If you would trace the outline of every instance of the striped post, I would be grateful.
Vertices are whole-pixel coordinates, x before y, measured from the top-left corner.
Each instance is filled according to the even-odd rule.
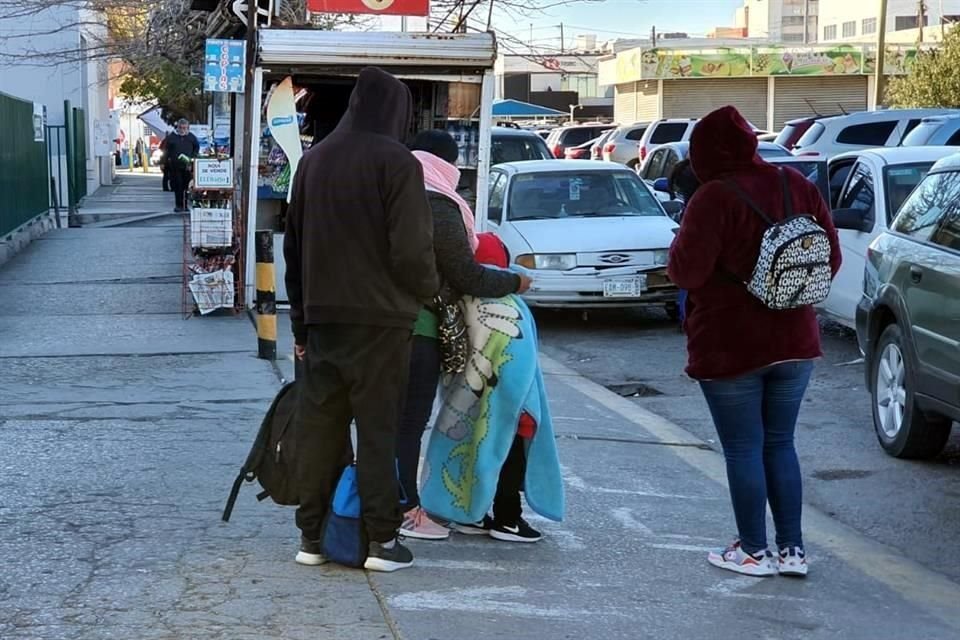
[[[258,357],[262,359],[275,360],[277,352],[277,327],[274,256],[273,247],[273,230],[261,230],[255,232],[256,283],[256,298],[255,307],[258,342]]]

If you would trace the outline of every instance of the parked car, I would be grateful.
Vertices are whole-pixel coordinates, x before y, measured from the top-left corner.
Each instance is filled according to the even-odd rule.
[[[616,131],[616,129],[610,129],[597,138],[591,147],[590,154],[590,160],[601,161],[604,161],[603,152],[604,148],[607,142]]]
[[[825,118],[838,116],[841,114],[836,114],[832,116],[815,115],[794,119],[786,122],[781,130],[773,141],[788,149],[793,150],[796,144],[800,139],[810,128],[817,121]]]
[[[926,118],[903,139],[902,146],[960,146],[960,114],[955,115],[935,116]]]
[[[638,173],[642,179],[655,188],[657,180],[668,178],[675,165],[682,160],[687,158],[689,154],[689,142],[678,142],[660,145],[639,168]],[[788,150],[773,143],[765,142],[758,142],[758,154],[765,159],[792,157]],[[658,197],[664,198],[658,194],[663,193],[663,189],[657,189]]]
[[[613,127],[609,124],[592,124],[588,125],[569,125],[553,130],[547,140],[547,144],[556,158],[564,159],[566,148],[581,145],[596,138]]]
[[[503,240],[514,263],[534,271],[534,285],[524,298],[535,307],[607,308],[652,305],[664,307],[671,316],[677,317],[677,290],[666,275],[667,254],[677,226],[636,173],[621,165],[603,162],[579,161],[557,162],[545,161],[498,165],[491,172],[487,227]]]
[[[591,160],[591,152],[594,146],[596,145],[600,138],[599,137],[574,147],[567,147],[564,152],[564,159],[571,160]]]
[[[828,159],[845,152],[869,148],[899,146],[908,134],[921,123],[922,118],[938,115],[956,114],[960,111],[947,109],[892,109],[857,113],[820,119],[813,123],[794,146],[794,154],[801,156],[825,157]]]
[[[856,327],[856,310],[862,294],[864,268],[869,245],[877,236],[886,231],[903,203],[937,161],[957,152],[943,147],[915,147],[907,148],[876,149],[837,156],[830,163],[829,170],[832,176],[844,171],[847,175],[833,209],[833,218],[838,230],[843,259],[843,263],[833,283],[829,297],[817,308],[822,314],[837,322],[850,328]]]
[[[534,132],[545,141],[549,137],[553,130],[554,129],[538,129]]]
[[[491,165],[508,162],[552,159],[553,156],[543,139],[533,132],[499,126],[492,128],[491,139]]]
[[[631,125],[621,126],[611,132],[604,144],[602,153],[604,161],[620,163],[634,169],[640,162],[637,145],[642,139],[650,123],[635,123]]]
[[[638,163],[643,163],[652,152],[662,145],[677,142],[684,142],[688,141],[696,123],[697,119],[663,119],[650,124],[639,141],[637,153]]]
[[[900,458],[928,458],[940,453],[949,437],[953,421],[960,421],[960,156],[954,155],[938,162],[902,207],[890,230],[881,234],[870,247],[864,276],[863,294],[857,310],[857,330],[860,347],[866,358],[867,386],[871,394],[874,426],[879,442],[886,452]]]
[[[783,157],[775,157],[765,159],[772,164],[789,167],[799,172],[810,181],[816,184],[825,202],[830,203],[831,199],[829,180],[829,164],[824,160],[820,160],[813,158],[800,158],[790,155]]]

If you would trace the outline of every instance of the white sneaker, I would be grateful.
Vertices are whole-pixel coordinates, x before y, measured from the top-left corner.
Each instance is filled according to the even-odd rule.
[[[307,566],[319,566],[324,564],[328,561],[322,554],[320,541],[311,541],[302,535],[300,548],[295,558],[295,563]]]
[[[792,547],[779,550],[778,564],[778,568],[780,575],[795,577],[806,577],[808,573],[808,566],[804,550],[800,547]]]
[[[400,533],[403,537],[425,540],[443,540],[449,538],[450,534],[450,530],[433,521],[422,508],[418,506],[405,513],[403,522],[401,526]]]
[[[708,556],[708,562],[714,566],[741,574],[756,577],[769,577],[777,574],[777,570],[774,564],[772,553],[767,549],[754,554],[749,554],[742,550],[740,540],[736,540],[723,551],[711,552]]]

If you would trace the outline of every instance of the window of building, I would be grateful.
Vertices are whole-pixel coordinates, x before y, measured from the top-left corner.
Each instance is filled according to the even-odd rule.
[[[862,34],[865,35],[873,34],[877,32],[877,18],[869,18],[863,19],[862,24]]]
[[[782,19],[782,26],[787,27],[802,26],[804,23],[804,19],[802,15],[797,16],[784,16]]]
[[[823,32],[825,41],[833,41],[837,39],[837,25],[831,25],[829,26],[825,26]]]
[[[604,94],[598,91],[597,76],[592,74],[570,74],[564,76],[561,82],[561,91],[576,91],[581,98],[592,98],[603,97]]]
[[[782,41],[786,43],[801,43],[805,40],[802,33],[784,33],[781,38]]]
[[[941,18],[941,24],[947,25],[952,24],[960,23],[960,15],[943,15]]]
[[[843,22],[842,33],[844,38],[847,38],[856,36],[856,21]]]
[[[897,31],[913,29],[917,29],[919,24],[919,16],[915,15],[903,16],[895,16],[895,30]],[[924,26],[929,26],[929,15],[924,15]]]

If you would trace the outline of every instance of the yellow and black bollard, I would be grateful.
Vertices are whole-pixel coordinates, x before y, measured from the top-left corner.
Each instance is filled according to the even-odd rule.
[[[256,299],[255,306],[258,341],[258,357],[262,359],[275,360],[277,352],[277,327],[275,271],[272,230],[264,230],[255,232],[256,279]]]

